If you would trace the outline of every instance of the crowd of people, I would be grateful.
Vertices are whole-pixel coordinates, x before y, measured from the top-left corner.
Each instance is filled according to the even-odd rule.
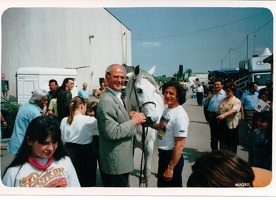
[[[127,110],[122,99],[122,90],[125,86],[126,76],[125,68],[118,64],[112,64],[106,68],[105,79],[100,83],[101,87],[93,94],[96,100],[91,102],[87,83],[84,83],[77,96],[73,97],[71,92],[74,86],[74,79],[66,77],[60,87],[55,79],[49,80],[49,91],[38,89],[34,91],[29,101],[21,106],[16,117],[14,128],[8,147],[8,152],[14,156],[12,163],[6,168],[2,179],[4,185],[12,187],[96,187],[97,168],[104,187],[130,187],[129,177],[134,168],[134,162],[133,139],[137,130],[136,127],[146,122],[146,116],[141,112]],[[196,86],[197,104],[203,106],[210,129],[210,153],[199,157],[192,167],[193,172],[188,180],[187,187],[237,187],[241,186],[256,187],[256,169],[265,169],[272,172],[272,82],[267,80],[267,87],[257,92],[258,87],[257,83],[250,83],[247,91],[237,94],[238,87],[234,81],[224,85],[223,80],[215,80],[212,87],[207,91],[199,81]],[[182,173],[184,165],[184,151],[186,138],[188,137],[189,117],[182,105],[186,102],[187,87],[181,83],[172,80],[162,84],[162,92],[164,100],[165,108],[159,121],[151,127],[157,130],[158,164],[157,187],[183,187],[182,178]],[[248,161],[243,161],[236,156],[239,139],[239,127],[240,120],[245,120],[247,127],[247,146],[249,153]],[[234,163],[237,167],[227,171],[227,167]],[[224,172],[218,168],[224,168]]]
[[[248,163],[253,167],[258,167],[272,171],[272,121],[273,85],[271,80],[266,80],[266,86],[258,91],[258,84],[254,82],[250,82],[247,89],[241,93],[241,91],[235,82],[230,82],[224,85],[222,80],[215,80],[213,84],[214,90],[210,90],[208,96],[202,100],[202,104],[206,106],[208,115],[207,119],[210,129],[211,144],[210,145],[212,151],[219,150],[217,149],[227,150],[235,154],[237,153],[237,147],[240,143],[239,138],[240,138],[239,131],[241,120],[244,120],[246,127],[246,143],[244,147],[248,150]]]

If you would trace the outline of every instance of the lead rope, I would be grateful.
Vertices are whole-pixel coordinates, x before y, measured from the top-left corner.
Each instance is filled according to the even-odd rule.
[[[145,141],[146,136],[148,132],[148,127],[145,127],[143,124],[142,126],[142,132],[143,130],[142,137],[142,150],[141,161],[140,170],[139,183],[139,187],[147,187],[148,185],[148,181],[146,177],[143,177],[143,172],[144,170],[143,165],[144,157]],[[146,128],[146,132],[145,130]]]
[[[139,187],[147,187],[147,178],[143,176],[144,169],[143,165],[144,157],[145,144],[145,140],[147,132],[146,130],[145,132],[146,127],[142,124],[142,152],[141,159],[140,170],[139,183]],[[136,80],[135,78],[133,85],[134,92],[137,104],[139,111],[140,112],[142,112],[142,107],[139,106],[139,103],[137,94],[135,88],[134,90],[135,86],[134,85],[136,81]],[[148,131],[148,128],[147,129]]]
[[[143,164],[144,159],[145,141],[148,131],[148,126],[146,126],[142,124],[142,150],[141,161],[140,170],[139,183],[139,187],[147,187],[148,185],[148,181],[146,177],[143,177],[143,173],[144,169]],[[134,79],[133,86],[129,96],[130,99],[132,91],[134,91],[135,96],[137,104],[140,113],[141,111],[142,113],[142,107],[148,103],[152,103],[156,106],[157,105],[153,102],[146,102],[141,106],[139,106],[139,103],[137,93],[135,89],[134,90],[135,86],[136,79]]]

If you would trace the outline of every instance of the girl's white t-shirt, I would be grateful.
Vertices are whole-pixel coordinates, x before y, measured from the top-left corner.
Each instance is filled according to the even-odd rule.
[[[48,169],[43,171],[38,169],[34,167],[28,162],[27,162],[21,166],[17,166],[9,168],[5,174],[3,178],[2,182],[5,186],[12,187],[81,187],[74,167],[69,156],[64,156],[66,157],[59,160],[59,161],[55,160],[48,168]]]
[[[99,135],[98,130],[97,121],[95,117],[91,117],[86,115],[78,114],[79,115],[75,115],[71,126],[67,121],[68,116],[62,119],[60,127],[62,135],[62,139],[63,143],[67,142],[79,144],[90,144],[92,141],[92,137],[95,135]]]

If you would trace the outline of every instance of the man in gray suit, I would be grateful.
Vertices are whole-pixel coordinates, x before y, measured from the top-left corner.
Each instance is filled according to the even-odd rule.
[[[132,140],[136,130],[135,126],[146,122],[146,118],[144,114],[132,111],[128,114],[121,99],[121,90],[124,85],[125,77],[126,73],[125,68],[118,64],[114,64],[107,67],[105,77],[108,83],[105,91],[100,97],[97,109],[97,119],[99,131],[100,155],[100,166],[102,182],[104,187],[129,187],[129,173],[134,170],[133,151],[133,144]]]

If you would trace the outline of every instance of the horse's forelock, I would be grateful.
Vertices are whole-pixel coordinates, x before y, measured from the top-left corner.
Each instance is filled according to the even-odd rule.
[[[148,73],[148,72],[141,69],[140,68],[140,73],[137,75],[133,74],[133,75],[129,77],[127,88],[127,90],[131,90],[131,87],[133,87],[134,80],[136,84],[138,82],[143,78],[147,79],[151,84],[152,84],[156,87],[158,87],[158,86],[155,80],[152,75]]]
[[[140,77],[138,78],[142,79],[140,78],[144,78],[148,79],[149,82],[155,86],[157,86],[157,84],[155,80],[151,74],[150,74],[146,71],[142,70],[142,73],[140,73]]]

